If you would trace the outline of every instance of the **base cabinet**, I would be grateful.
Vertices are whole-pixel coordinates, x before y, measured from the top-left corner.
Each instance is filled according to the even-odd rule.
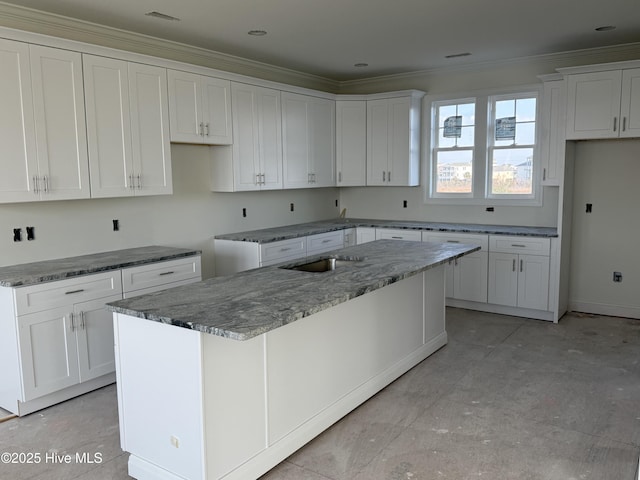
[[[494,304],[541,310],[548,310],[549,261],[549,257],[534,255],[522,255],[492,252],[489,256],[489,277],[488,302]]]

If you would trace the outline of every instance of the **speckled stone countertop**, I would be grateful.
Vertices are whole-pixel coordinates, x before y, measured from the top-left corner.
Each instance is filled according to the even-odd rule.
[[[214,238],[218,239],[262,243],[268,243],[298,237],[357,227],[391,228],[400,229],[449,232],[523,236],[548,237],[558,237],[557,229],[548,227],[508,226],[494,225],[447,223],[403,221],[357,219],[335,219],[250,231],[219,235]]]
[[[245,271],[231,276],[216,277],[199,282],[108,304],[112,311],[238,340],[246,340],[388,285],[479,249],[481,247],[459,244],[408,242],[393,240],[379,240],[373,242],[338,250],[307,259]],[[285,269],[280,267],[303,264],[318,258],[328,257],[356,260],[340,266],[333,271],[317,273]]]
[[[67,278],[113,270],[202,254],[197,250],[158,246],[143,247],[117,250],[94,254],[0,267],[0,286],[7,287],[15,287],[60,280]]]

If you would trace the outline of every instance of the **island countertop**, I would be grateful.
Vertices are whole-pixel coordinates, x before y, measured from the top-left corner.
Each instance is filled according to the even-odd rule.
[[[237,340],[246,340],[396,282],[477,250],[481,247],[461,244],[380,240],[334,251],[319,256],[241,272],[231,276],[219,277],[142,296],[109,303],[107,306],[111,311]],[[332,271],[319,273],[292,270],[281,267],[297,265],[328,257],[351,260]]]
[[[456,223],[382,220],[342,218],[327,220],[233,233],[216,235],[214,239],[262,243],[269,243],[288,239],[357,227],[386,228],[395,229],[425,231],[466,233],[542,237],[558,237],[557,228],[548,227],[518,226]]]

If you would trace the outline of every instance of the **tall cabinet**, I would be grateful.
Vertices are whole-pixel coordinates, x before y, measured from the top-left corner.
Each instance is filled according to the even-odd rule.
[[[20,202],[42,200],[56,200],[86,198],[90,197],[85,126],[81,54],[74,52],[0,39],[0,105],[0,158],[3,172],[0,179],[0,202]]]
[[[367,158],[366,154],[367,138],[367,105],[366,100],[337,100],[336,105],[336,160],[337,186],[366,186],[366,164]]]
[[[92,197],[109,197],[172,194],[172,187],[166,69],[158,67],[83,54],[91,187]]]

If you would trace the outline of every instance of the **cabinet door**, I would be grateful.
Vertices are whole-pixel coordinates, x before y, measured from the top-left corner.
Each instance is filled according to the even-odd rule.
[[[619,70],[572,75],[568,75],[568,98],[566,139],[572,139],[614,138],[619,136],[620,122],[621,88],[622,72]]]
[[[542,185],[560,186],[564,170],[565,158],[565,147],[566,143],[564,133],[566,121],[566,83],[563,79],[554,81],[548,81],[544,83],[541,111],[543,116],[539,126],[540,157],[542,168]]]
[[[335,166],[335,101],[327,99],[317,98],[311,98],[309,101],[309,134],[308,132],[309,144],[310,172],[312,181],[310,187],[328,187],[336,185]]]
[[[361,244],[370,242],[376,240],[376,229],[368,227],[356,227],[356,244]]]
[[[187,143],[203,143],[203,124],[201,76],[194,74],[172,70],[168,70],[168,88],[171,141]]]
[[[622,126],[620,132],[620,137],[640,137],[640,69],[623,70],[622,83],[622,91],[621,112]]]
[[[312,185],[312,172],[310,166],[311,161],[309,148],[311,140],[309,136],[310,131],[309,105],[306,96],[284,92],[282,98],[283,159],[284,188],[306,188]]]
[[[234,187],[235,191],[254,190],[259,190],[261,177],[260,156],[260,149],[259,144],[260,138],[258,112],[257,88],[248,85],[233,83],[232,88],[233,129],[235,133],[234,143],[232,149],[232,158],[234,173]]]
[[[0,176],[0,203],[35,201],[39,198],[35,192],[35,178],[38,174],[35,128],[29,59],[29,49],[27,44],[0,39],[0,106],[0,165],[2,172]]]
[[[105,308],[105,303],[120,300],[122,296],[114,296],[74,305],[74,323],[76,327],[79,373],[79,378],[81,382],[87,381],[115,371],[114,344],[113,321],[113,314]]]
[[[383,99],[381,100],[373,100],[367,101],[367,185],[386,185],[388,166],[389,140],[388,101]]]
[[[172,175],[169,128],[166,69],[158,67],[132,63],[128,63],[128,69],[132,149],[133,173],[135,184],[135,195],[155,195],[172,193]]]
[[[454,280],[454,298],[471,301],[487,303],[488,256],[486,252],[475,252],[456,260]]]
[[[23,379],[24,400],[28,401],[79,383],[79,375],[75,326],[71,319],[72,307],[61,307],[59,308],[18,317],[20,356]]]
[[[233,143],[232,132],[231,103],[231,81],[204,76],[202,80],[204,126],[203,131],[204,143],[214,145],[229,145]]]
[[[82,61],[80,53],[46,47],[30,45],[30,59],[34,101],[35,119],[41,198],[55,200],[89,198],[90,194],[83,84],[82,75]]]
[[[410,161],[412,153],[410,149],[410,113],[411,103],[410,98],[395,98],[388,100],[389,104],[389,144],[387,181],[389,185],[402,186],[413,184],[410,180]]]
[[[256,88],[257,114],[257,144],[260,172],[263,176],[261,186],[262,190],[283,188],[283,158],[282,135],[281,93],[276,90],[265,88]]]
[[[336,158],[337,186],[366,186],[366,148],[367,142],[366,101],[336,101]]]
[[[133,194],[132,152],[128,70],[126,62],[107,58],[83,55],[84,80],[91,190],[91,197],[110,197],[129,196]]]
[[[488,302],[499,305],[516,306],[518,295],[518,273],[517,269],[518,255],[514,254],[500,253],[490,252],[489,257],[488,296]]]
[[[519,255],[518,278],[518,307],[542,310],[547,310],[548,306],[549,276],[549,257],[545,256],[529,255]]]

